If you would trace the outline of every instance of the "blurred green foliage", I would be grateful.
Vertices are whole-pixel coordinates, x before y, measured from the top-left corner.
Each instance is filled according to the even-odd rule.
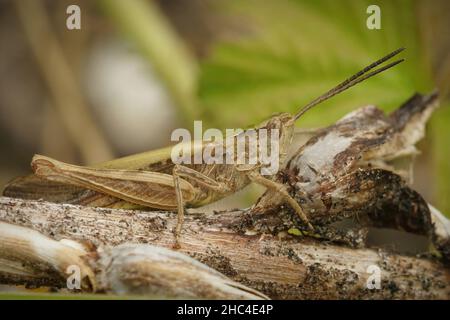
[[[386,110],[391,110],[399,105],[416,91],[429,91],[433,88],[427,66],[419,57],[423,57],[420,46],[412,1],[407,0],[375,2],[381,7],[382,30],[369,30],[366,26],[367,8],[374,1],[360,0],[346,0],[342,1],[326,0],[302,1],[298,0],[238,1],[233,0],[222,3],[222,9],[242,20],[243,32],[232,40],[223,41],[215,44],[210,55],[202,65],[199,90],[204,116],[212,126],[221,127],[247,126],[280,111],[293,112],[300,107],[368,64],[399,47],[406,47],[407,51],[401,55],[407,59],[405,63],[346,92],[311,111],[297,125],[313,127],[329,124],[356,107],[369,104],[376,104]]]
[[[162,81],[170,92],[172,98],[177,104],[182,117],[187,121],[195,119],[197,110],[196,105],[196,99],[197,65],[195,59],[191,56],[184,43],[178,37],[174,28],[166,18],[154,1],[136,0],[97,0],[98,6],[114,23],[123,34],[129,39],[156,70]]]

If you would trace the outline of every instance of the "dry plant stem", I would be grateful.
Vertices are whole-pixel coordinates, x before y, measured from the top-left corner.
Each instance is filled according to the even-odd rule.
[[[79,244],[71,240],[66,240],[56,241],[51,239],[34,230],[16,225],[0,222],[0,281],[4,283],[21,284],[36,286],[53,286],[60,287],[65,285],[67,276],[66,271],[69,266],[75,265],[79,267],[82,280],[81,287],[85,290],[95,290],[95,286],[94,273],[82,258],[86,253],[85,249]]]
[[[247,299],[255,300],[268,299],[268,297],[256,291],[230,279],[217,271],[180,252],[157,246],[146,244],[125,244],[114,247],[100,248],[96,251],[100,258],[95,261],[98,283],[98,287],[108,293],[131,295],[138,295],[162,297],[173,299]]]
[[[268,299],[264,295],[239,283],[233,281],[216,271],[181,253],[164,248],[145,244],[128,244],[112,247],[101,247],[85,246],[80,242],[65,239],[58,241],[49,238],[34,230],[0,221],[0,283],[23,284],[36,287],[41,286],[67,287],[67,284],[74,285],[73,278],[69,278],[77,267],[80,272],[81,284],[79,288],[72,287],[67,289],[76,289],[83,292],[100,292],[129,295],[142,295],[154,297],[202,299]]]
[[[49,18],[41,1],[25,0],[19,0],[14,2],[16,6],[18,15],[23,26],[24,32],[45,81],[49,88],[56,109],[68,133],[80,152],[83,159],[86,163],[95,163],[112,158],[112,153],[107,142],[99,131],[83,98],[74,75],[68,63],[58,40],[50,25]],[[63,24],[60,28],[66,28]]]
[[[355,298],[450,299],[450,271],[437,262],[419,258],[396,255],[372,249],[354,249],[337,246],[310,239],[296,238],[280,239],[274,236],[244,235],[245,228],[257,217],[248,215],[241,211],[237,211],[207,216],[187,215],[180,252],[184,252],[235,280],[275,298],[289,299],[340,298],[351,299]],[[117,210],[101,208],[92,208],[7,198],[0,198],[0,220],[9,223],[32,228],[56,240],[67,238],[78,240],[88,240],[98,245],[116,245],[124,243],[149,243],[160,246],[171,248],[174,242],[172,231],[176,224],[176,214],[168,212],[152,212]],[[369,275],[366,268],[371,265],[376,265],[381,268],[381,290],[370,290],[365,287]]]

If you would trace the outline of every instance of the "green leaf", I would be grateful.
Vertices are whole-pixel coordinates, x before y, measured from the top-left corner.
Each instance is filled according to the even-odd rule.
[[[368,64],[399,47],[406,47],[407,51],[402,55],[408,61],[324,103],[308,113],[297,124],[303,127],[315,127],[331,123],[355,108],[369,104],[376,104],[388,111],[397,107],[417,90],[427,91],[433,87],[425,64],[418,59],[421,55],[415,21],[413,1],[402,0],[388,1],[377,1],[382,13],[382,30],[370,30],[366,28],[367,8],[374,1],[354,0],[337,1],[327,0],[301,1],[288,0],[244,1],[231,0],[221,4],[220,9],[239,19],[242,33],[231,39],[214,44],[210,55],[202,62],[199,92],[203,110],[203,117],[209,125],[221,128],[246,127],[265,119],[276,112],[295,112],[300,107]]]

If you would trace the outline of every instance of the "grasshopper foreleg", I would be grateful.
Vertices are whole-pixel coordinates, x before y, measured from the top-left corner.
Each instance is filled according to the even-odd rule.
[[[252,171],[248,173],[248,177],[254,182],[263,186],[280,194],[283,198],[295,211],[299,217],[307,226],[312,232],[314,229],[306,215],[301,207],[294,198],[291,197],[287,190],[286,186],[280,183],[271,180],[264,177],[256,172]]]

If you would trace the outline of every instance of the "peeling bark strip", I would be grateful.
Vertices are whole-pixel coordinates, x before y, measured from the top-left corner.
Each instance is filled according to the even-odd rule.
[[[390,254],[385,252],[368,249],[353,249],[327,244],[311,239],[287,236],[282,239],[278,237],[269,235],[263,237],[244,235],[245,227],[256,223],[257,216],[251,216],[242,211],[235,211],[204,217],[190,216],[186,217],[186,226],[182,240],[183,246],[180,251],[189,255],[237,281],[277,299],[355,299],[360,298],[397,299],[450,299],[450,271],[437,262],[425,259]],[[89,241],[97,245],[118,245],[124,243],[150,243],[154,245],[171,248],[174,240],[172,230],[176,224],[176,214],[168,212],[147,212],[85,207],[7,198],[0,198],[0,220],[6,222],[34,229],[56,240],[67,238],[82,241]],[[372,265],[378,266],[381,270],[381,289],[367,289],[367,281],[370,275],[366,269]],[[271,216],[278,224],[279,218]]]

